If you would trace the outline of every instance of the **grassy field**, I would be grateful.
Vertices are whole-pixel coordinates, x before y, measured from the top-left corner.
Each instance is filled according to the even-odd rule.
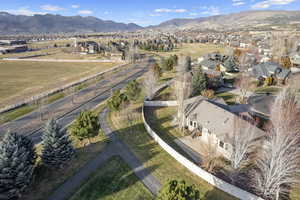
[[[162,52],[154,53],[162,56],[167,56],[175,54],[178,55],[190,56],[194,59],[195,59],[208,53],[218,51],[221,53],[223,53],[225,48],[219,45],[210,44],[192,43],[187,43],[185,44],[180,44],[177,48],[170,52]]]
[[[223,92],[221,93],[217,93],[216,96],[222,98],[228,105],[232,105],[236,104],[236,99],[238,96],[238,95],[228,92]]]
[[[202,198],[211,199],[233,200],[234,198],[223,192],[215,188],[206,182],[191,173],[183,166],[174,159],[157,144],[148,134],[145,129],[142,121],[141,108],[142,103],[137,103],[128,107],[124,110],[120,112],[115,112],[110,114],[110,121],[111,125],[115,127],[119,134],[118,135],[131,149],[135,154],[143,163],[146,168],[153,168],[153,175],[158,178],[161,183],[165,183],[171,179],[183,179],[190,183],[194,184],[200,189]],[[129,116],[131,120],[127,120]],[[166,127],[166,129],[170,128],[171,127]]]
[[[115,156],[110,159],[102,166],[97,170],[97,172],[90,176],[90,179],[69,199],[72,200],[121,200],[148,200],[153,199],[152,195],[139,180],[127,164],[119,157]]]
[[[84,77],[109,69],[118,64],[116,63],[69,63],[47,62],[29,62],[7,61],[0,61],[0,78],[1,82],[0,87],[0,107],[8,103],[13,103],[16,101],[24,99],[41,92],[52,89],[77,80]]]

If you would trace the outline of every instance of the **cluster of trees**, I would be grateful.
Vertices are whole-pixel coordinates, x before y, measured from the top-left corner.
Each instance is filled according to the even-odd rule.
[[[127,84],[124,90],[124,92],[121,92],[121,90],[117,90],[113,92],[112,96],[107,102],[108,107],[112,110],[115,111],[119,111],[122,107],[122,106],[131,101],[137,101],[140,96],[141,92],[141,88],[139,84],[135,79]]]
[[[15,133],[6,133],[0,144],[0,199],[16,199],[21,197],[23,192],[28,188],[32,181],[36,164],[37,155],[32,141],[28,138],[22,135]],[[46,124],[42,138],[42,151],[40,156],[42,164],[48,167],[56,169],[61,167],[71,160],[74,154],[74,150],[72,145],[65,130],[62,130],[55,120],[51,120]]]
[[[50,119],[46,124],[43,132],[41,145],[42,149],[40,155],[37,155],[33,142],[25,136],[15,133],[6,133],[0,144],[0,199],[19,199],[32,182],[35,168],[37,165],[37,158],[40,157],[40,163],[50,169],[55,169],[53,170],[61,169],[68,164],[70,160],[74,157],[75,151],[66,129],[62,129],[62,128],[55,119]],[[70,133],[80,140],[96,136],[99,132],[100,125],[98,123],[98,119],[91,111],[83,111],[70,128]]]
[[[169,39],[164,40],[160,39],[152,39],[154,40],[140,41],[136,40],[135,43],[140,49],[150,51],[156,51],[165,52],[172,51],[175,47],[174,43]]]

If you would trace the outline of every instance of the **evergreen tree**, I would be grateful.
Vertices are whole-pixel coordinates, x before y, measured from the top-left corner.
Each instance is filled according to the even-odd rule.
[[[119,111],[121,107],[122,104],[127,101],[127,97],[126,95],[121,93],[120,90],[116,90],[116,92],[115,90],[112,96],[107,102],[108,107],[113,111]]]
[[[226,67],[226,71],[229,72],[234,72],[236,67],[236,64],[234,58],[231,56],[225,60],[224,65]]]
[[[185,72],[187,72],[191,70],[192,68],[191,64],[192,60],[191,62],[191,57],[190,56],[186,56],[185,59],[184,66]]]
[[[158,195],[157,200],[200,200],[200,193],[198,189],[196,189],[194,185],[188,185],[183,181],[171,180],[162,188]]]
[[[43,148],[41,157],[42,161],[46,166],[55,167],[61,167],[67,162],[71,159],[74,154],[74,150],[67,134],[65,130],[62,130],[60,125],[53,119],[51,119],[46,125],[43,136],[42,137],[42,144]]]
[[[93,113],[94,112],[88,111],[82,111],[78,117],[70,128],[71,134],[77,138],[81,141],[88,138],[89,142],[91,137],[95,137],[99,133],[100,125],[98,121],[98,116]]]
[[[132,101],[136,101],[140,95],[141,89],[139,86],[139,83],[135,80],[134,80],[127,84],[127,86],[125,88],[125,94],[128,99]]]
[[[207,82],[205,74],[203,73],[201,69],[200,69],[198,70],[197,70],[193,76],[192,81],[192,94],[193,96],[201,94],[201,92],[205,90],[206,88],[207,90]]]
[[[161,69],[158,63],[155,62],[155,63],[151,69],[151,71],[152,69],[157,79],[161,76],[162,72],[161,73]]]
[[[30,184],[31,183],[34,170],[34,166],[36,158],[35,151],[33,144],[29,139],[22,135],[18,135],[15,133],[7,133],[4,137],[0,144],[0,193],[1,199],[18,199],[21,195]]]

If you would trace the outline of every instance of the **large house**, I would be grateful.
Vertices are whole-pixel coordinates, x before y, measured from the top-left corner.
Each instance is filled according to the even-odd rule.
[[[237,115],[231,112],[227,109],[215,102],[204,99],[197,99],[199,100],[192,102],[194,103],[187,104],[185,111],[185,124],[188,129],[192,134],[197,136],[196,139],[198,139],[202,142],[216,144],[218,152],[228,159],[232,156],[232,144],[230,139],[233,135],[235,122]],[[264,136],[264,132],[255,126],[251,124],[247,121],[242,119],[242,122],[249,123],[248,125],[253,126],[254,135],[257,139]]]
[[[201,59],[197,59],[200,61],[199,63],[201,66],[203,70],[212,70],[224,72],[228,73],[233,72],[238,72],[239,70],[236,63],[234,58],[232,56],[228,56],[222,55],[218,53],[210,53],[212,54],[208,54],[205,58]]]
[[[259,80],[263,80],[269,77],[271,77],[275,78],[281,82],[282,84],[286,83],[288,79],[291,74],[291,70],[289,69],[284,68],[280,65],[276,63],[270,62],[264,62],[266,63],[261,63],[254,66],[253,65],[252,71],[252,75],[258,79]]]

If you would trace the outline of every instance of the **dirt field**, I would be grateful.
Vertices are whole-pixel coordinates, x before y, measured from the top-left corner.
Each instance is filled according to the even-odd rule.
[[[31,62],[9,61],[0,61],[0,78],[1,82],[0,87],[0,107],[6,104],[10,104],[19,100],[63,85],[77,80],[84,77],[106,70],[113,67],[119,63],[70,63],[48,62]]]

